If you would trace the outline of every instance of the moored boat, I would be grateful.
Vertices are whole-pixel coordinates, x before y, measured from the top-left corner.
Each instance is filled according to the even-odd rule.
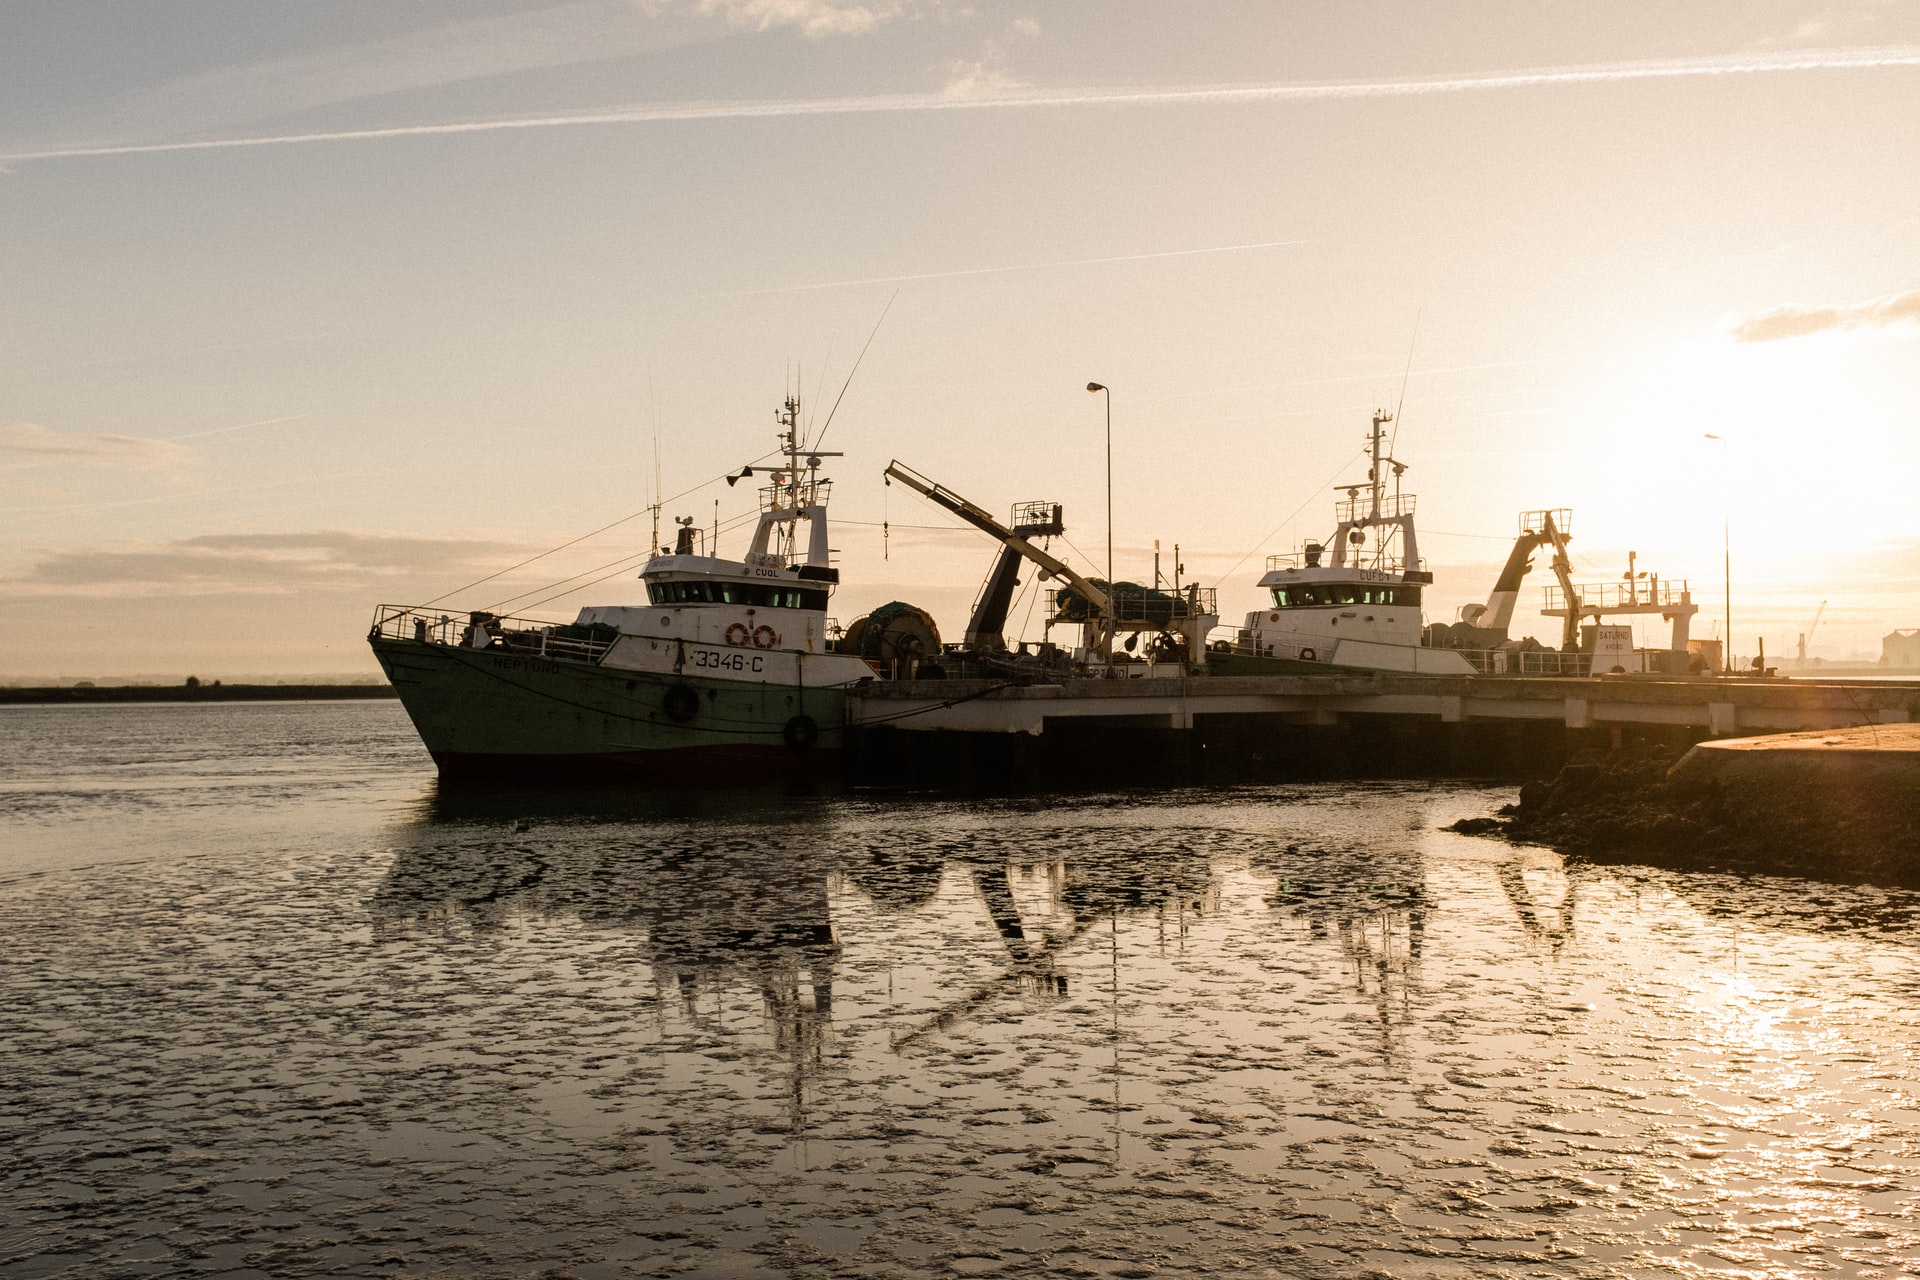
[[[678,776],[737,765],[779,774],[809,768],[844,745],[845,689],[876,674],[859,656],[838,652],[828,633],[827,607],[840,575],[830,563],[827,510],[831,481],[820,474],[822,459],[838,455],[807,451],[800,437],[798,400],[789,396],[778,417],[782,458],[764,489],[750,546],[737,561],[698,545],[699,531],[683,522],[672,550],[651,557],[640,574],[647,603],[584,607],[570,625],[478,612],[457,616],[425,607],[380,606],[368,640],[443,776],[573,777],[647,770]],[[729,774],[716,780],[742,783],[752,777]]]
[[[1346,485],[1346,500],[1336,504],[1337,527],[1330,543],[1306,542],[1297,555],[1271,557],[1258,585],[1270,593],[1270,606],[1248,613],[1234,640],[1210,656],[1210,668],[1223,673],[1325,670],[1326,666],[1435,675],[1474,675],[1477,670],[1457,652],[1423,645],[1422,592],[1434,579],[1419,557],[1414,517],[1415,495],[1400,492],[1400,480],[1407,466],[1393,459],[1384,432],[1393,415],[1379,411],[1373,417],[1368,449],[1371,464],[1365,484]]]

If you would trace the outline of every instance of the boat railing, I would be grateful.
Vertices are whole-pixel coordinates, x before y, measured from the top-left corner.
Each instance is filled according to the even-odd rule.
[[[1209,633],[1209,652],[1245,657],[1283,656],[1304,661],[1324,661],[1332,649],[1326,636],[1314,633],[1266,630],[1261,633],[1267,642],[1263,647],[1253,642],[1252,633],[1243,627],[1219,626]],[[1282,655],[1278,650],[1290,650]]]
[[[801,479],[798,488],[798,505],[803,507],[828,505],[833,483],[831,479],[811,475]],[[796,498],[795,489],[790,484],[775,484],[761,487],[759,491],[760,509],[764,511],[785,510]],[[786,474],[781,467],[780,474]]]
[[[1369,519],[1374,516],[1372,499],[1357,497],[1336,503],[1336,520],[1342,523],[1354,522]],[[1414,515],[1417,495],[1399,494],[1381,498],[1378,514],[1383,519]]]
[[[1193,617],[1218,616],[1217,588],[1193,585],[1164,590],[1148,589],[1128,590],[1123,582],[1113,603],[1115,624],[1125,629],[1129,624],[1168,627]],[[1052,624],[1087,622],[1086,604],[1071,588],[1049,592],[1047,621]]]
[[[1447,649],[1465,660],[1481,675],[1564,677],[1584,678],[1590,674],[1592,656],[1582,653],[1565,653],[1549,650],[1491,650]],[[1325,661],[1328,655],[1326,637],[1302,632],[1277,633],[1269,630],[1262,633],[1275,651],[1291,650],[1291,654],[1277,652],[1272,656],[1285,656],[1304,661]],[[1208,647],[1209,653],[1246,657],[1270,656],[1254,644],[1245,628],[1222,626],[1210,633]]]
[[[1637,608],[1649,610],[1683,604],[1682,597],[1690,597],[1689,583],[1685,580],[1663,580],[1632,583],[1616,582],[1576,585],[1577,608],[1613,612]],[[1545,610],[1566,610],[1566,591],[1556,584],[1545,586]]]
[[[619,636],[616,628],[603,624],[579,625],[479,611],[462,613],[411,606],[382,605],[378,607],[369,638],[418,642],[424,644],[510,652],[522,656],[597,662]]]
[[[1324,549],[1314,554],[1311,565],[1306,555],[1300,552],[1273,554],[1266,557],[1266,572],[1312,568],[1331,568],[1331,552]],[[1346,568],[1394,574],[1400,574],[1409,571],[1424,571],[1427,563],[1424,556],[1413,562],[1405,562],[1402,558],[1394,557],[1389,567],[1382,569],[1372,565],[1349,563]]]
[[[1549,524],[1564,538],[1572,534],[1572,511],[1566,508],[1524,511],[1519,514],[1518,524],[1521,534],[1546,532]]]

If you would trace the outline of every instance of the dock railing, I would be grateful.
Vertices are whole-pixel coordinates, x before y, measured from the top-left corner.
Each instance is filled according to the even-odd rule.
[[[1483,675],[1571,677],[1587,677],[1590,673],[1591,655],[1578,653],[1569,654],[1550,650],[1509,651],[1501,650],[1464,650],[1453,650]]]
[[[587,626],[483,612],[462,613],[411,606],[380,605],[368,638],[416,642],[426,644],[509,651],[524,656],[598,662],[619,635],[615,628],[602,624]]]

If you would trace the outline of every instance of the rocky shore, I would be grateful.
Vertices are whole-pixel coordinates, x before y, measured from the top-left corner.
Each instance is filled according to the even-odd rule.
[[[1591,860],[1794,874],[1890,884],[1920,884],[1920,726],[1902,725],[1702,744],[1689,749],[1642,744],[1576,757],[1553,778],[1524,784],[1516,804],[1504,806],[1495,817],[1465,819],[1448,829],[1548,846]]]

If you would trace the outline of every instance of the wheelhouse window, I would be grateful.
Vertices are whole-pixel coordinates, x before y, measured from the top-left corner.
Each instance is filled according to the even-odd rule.
[[[1357,605],[1418,607],[1420,600],[1420,586],[1413,584],[1372,585],[1336,583],[1283,586],[1271,588],[1274,607],[1289,608]]]
[[[650,601],[655,604],[709,603],[823,611],[827,608],[828,592],[781,584],[747,583],[719,580],[693,580],[686,581],[648,582],[647,587]]]

